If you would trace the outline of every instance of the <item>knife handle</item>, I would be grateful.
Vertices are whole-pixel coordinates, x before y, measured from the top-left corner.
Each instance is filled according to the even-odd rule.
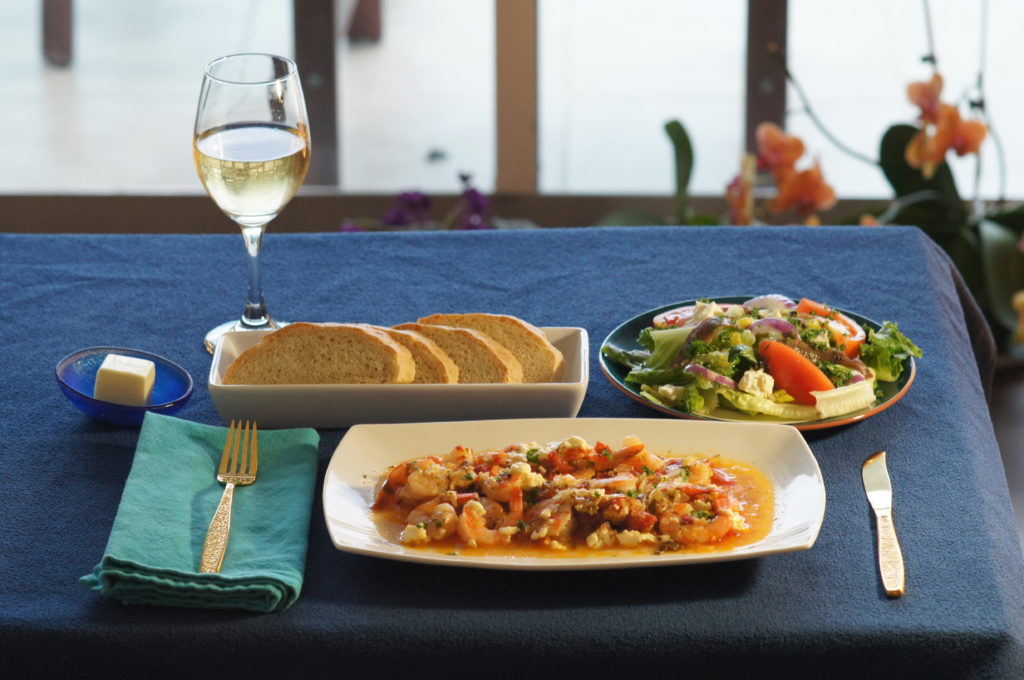
[[[891,510],[883,510],[876,513],[876,517],[878,537],[878,553],[879,565],[883,586],[888,597],[901,597],[905,591],[905,574],[903,557],[894,526]]]

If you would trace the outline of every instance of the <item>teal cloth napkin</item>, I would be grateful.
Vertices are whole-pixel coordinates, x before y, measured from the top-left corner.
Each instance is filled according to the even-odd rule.
[[[255,485],[235,488],[231,533],[221,573],[204,575],[197,571],[206,533],[224,488],[215,477],[228,429],[149,413],[142,424],[135,455],[104,554],[92,573],[81,578],[83,586],[125,603],[210,608],[230,608],[269,612],[283,610],[295,602],[301,590],[308,542],[308,530],[317,471],[318,433],[312,429],[268,430],[259,432],[259,473]]]

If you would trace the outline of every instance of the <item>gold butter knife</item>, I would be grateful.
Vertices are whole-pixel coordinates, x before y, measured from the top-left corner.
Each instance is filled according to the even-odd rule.
[[[869,502],[875,514],[878,539],[878,559],[883,586],[888,597],[901,597],[905,591],[905,573],[903,557],[894,527],[892,511],[892,488],[886,465],[886,451],[878,451],[868,458],[862,466],[862,478]]]

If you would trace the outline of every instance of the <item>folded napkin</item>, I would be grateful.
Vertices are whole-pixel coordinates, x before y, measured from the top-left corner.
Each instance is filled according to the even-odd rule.
[[[312,502],[317,470],[318,433],[312,429],[270,430],[259,432],[259,474],[254,485],[235,488],[230,538],[221,573],[203,574],[197,572],[206,533],[224,488],[215,478],[228,428],[203,425],[148,412],[142,425],[134,459],[103,557],[92,573],[81,578],[83,586],[126,603],[211,608],[232,608],[271,612],[288,608],[299,596],[303,579]]]

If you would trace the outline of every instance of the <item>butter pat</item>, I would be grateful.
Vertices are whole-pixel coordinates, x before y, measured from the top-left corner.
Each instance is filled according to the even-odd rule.
[[[99,400],[130,406],[144,406],[148,401],[155,379],[155,363],[145,359],[109,353],[105,358],[97,373],[94,390],[94,397]]]

